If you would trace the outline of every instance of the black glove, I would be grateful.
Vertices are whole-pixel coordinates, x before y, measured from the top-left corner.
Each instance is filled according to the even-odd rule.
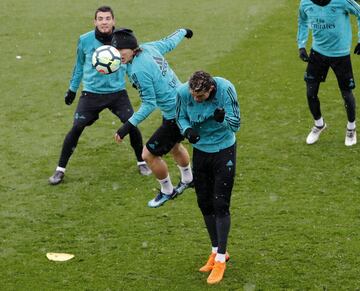
[[[358,43],[355,48],[354,50],[354,54],[360,55],[360,43]]]
[[[133,125],[128,121],[127,121],[118,129],[117,133],[120,137],[122,139],[134,128],[136,127]]]
[[[186,30],[186,34],[185,37],[189,39],[192,38],[193,34],[193,31],[190,29],[184,29]]]
[[[192,128],[187,128],[185,132],[184,131],[184,136],[188,139],[190,143],[194,144],[198,142],[200,139],[200,135]]]
[[[225,116],[225,112],[224,108],[216,108],[213,115],[215,120],[216,121],[220,123],[224,121]]]
[[[73,91],[69,89],[66,93],[64,97],[65,101],[66,106],[67,105],[71,105],[73,102],[76,96],[76,92],[73,92]]]
[[[299,51],[299,56],[301,60],[305,62],[309,62],[309,57],[307,52],[305,48],[300,48]]]

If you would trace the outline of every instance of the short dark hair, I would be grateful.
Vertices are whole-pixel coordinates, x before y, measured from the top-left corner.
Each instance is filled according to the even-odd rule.
[[[98,12],[110,12],[112,16],[112,18],[114,18],[114,14],[112,8],[109,6],[102,6],[98,8],[95,13],[95,20],[97,17]]]
[[[119,49],[130,49],[134,50],[138,48],[139,46],[136,38],[132,30],[127,28],[120,28],[122,29],[118,29],[113,32],[113,36],[111,41],[111,45],[116,48]]]
[[[192,91],[197,92],[205,92],[209,91],[212,85],[214,85],[214,81],[210,74],[204,71],[200,70],[201,71],[197,71],[192,74],[189,80],[189,86]]]

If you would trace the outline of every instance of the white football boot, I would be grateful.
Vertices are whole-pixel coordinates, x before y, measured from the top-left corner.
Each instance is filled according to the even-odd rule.
[[[345,141],[345,145],[347,146],[351,146],[356,144],[357,142],[356,129],[351,129],[353,130],[347,129],[346,132]]]
[[[321,133],[325,130],[327,126],[325,122],[324,125],[321,127],[314,126],[311,130],[311,131],[308,135],[306,141],[307,144],[313,144],[318,141],[319,138]]]
[[[146,163],[147,162],[138,162],[137,165],[138,165],[139,173],[144,176],[147,176],[152,174],[152,171],[151,170]]]

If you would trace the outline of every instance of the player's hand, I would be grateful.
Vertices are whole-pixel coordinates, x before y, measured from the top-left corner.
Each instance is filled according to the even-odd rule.
[[[185,31],[186,29],[186,33],[185,37],[189,39],[192,38],[193,34],[193,31],[191,29],[187,29],[186,27]]]
[[[114,138],[116,143],[120,144],[123,140],[117,133],[115,133]]]
[[[188,139],[190,143],[194,144],[198,142],[200,139],[200,135],[192,128],[187,128],[184,134],[184,136]]]
[[[220,123],[224,121],[225,116],[225,112],[224,108],[216,108],[213,115],[215,120],[216,121]]]
[[[65,101],[66,106],[67,105],[71,105],[73,102],[76,96],[76,92],[73,92],[73,91],[69,89],[66,93],[64,97]]]
[[[299,56],[301,60],[305,62],[309,62],[309,57],[307,52],[305,48],[300,48],[299,51]]]
[[[354,50],[354,54],[360,55],[360,43],[358,43],[355,48]]]

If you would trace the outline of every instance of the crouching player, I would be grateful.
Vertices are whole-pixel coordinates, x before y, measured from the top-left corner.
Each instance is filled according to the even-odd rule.
[[[236,164],[236,138],[235,133],[240,127],[240,111],[234,86],[228,80],[218,77],[212,77],[204,71],[196,71],[190,78],[188,82],[178,87],[177,112],[177,122],[182,133],[193,145],[193,168],[194,182],[198,205],[203,215],[212,246],[212,252],[206,264],[200,268],[201,272],[211,272],[207,280],[208,284],[215,284],[222,280],[229,256],[226,251],[228,234],[230,229],[230,201],[234,180]]]
[[[184,139],[180,132],[175,119],[176,114],[175,110],[177,93],[176,88],[180,83],[175,73],[170,67],[164,57],[165,54],[173,50],[184,38],[192,38],[193,32],[189,29],[179,29],[169,36],[159,41],[150,42],[139,45],[135,36],[131,29],[121,29],[114,31],[111,44],[119,50],[121,55],[121,62],[126,65],[127,74],[131,83],[139,92],[141,103],[140,107],[118,131],[115,135],[115,141],[120,144],[125,136],[134,129],[152,113],[158,107],[161,111],[163,119],[161,125],[150,138],[143,149],[142,156],[150,168],[160,184],[161,189],[157,196],[148,202],[148,206],[152,208],[159,207],[169,200],[174,198],[182,193],[187,188],[192,186],[193,177],[190,164],[190,158],[186,148],[182,146],[180,142]],[[173,187],[166,162],[161,157],[170,152],[179,167],[181,174],[181,180],[175,188]]]

